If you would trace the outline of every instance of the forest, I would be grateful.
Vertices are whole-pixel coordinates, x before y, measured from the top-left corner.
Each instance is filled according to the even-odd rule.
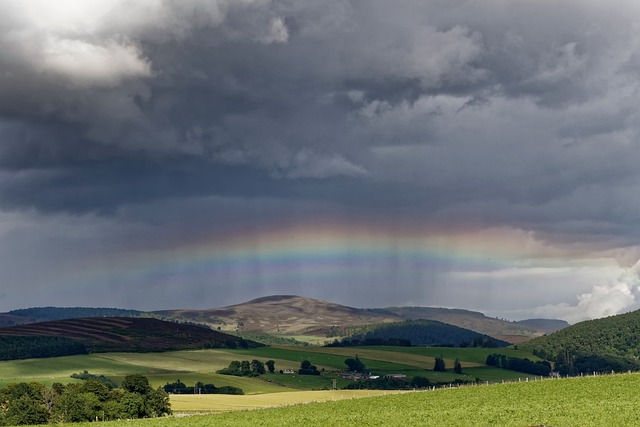
[[[87,350],[84,344],[68,338],[51,336],[34,336],[30,337],[24,336],[0,336],[0,360],[10,360],[64,356],[82,354],[86,354]]]
[[[168,415],[172,413],[167,392],[161,389],[153,390],[147,378],[138,374],[125,376],[119,389],[91,378],[79,384],[67,384],[55,383],[50,387],[36,382],[10,384],[0,390],[0,426],[28,425],[54,423],[80,422],[85,421],[148,418]]]

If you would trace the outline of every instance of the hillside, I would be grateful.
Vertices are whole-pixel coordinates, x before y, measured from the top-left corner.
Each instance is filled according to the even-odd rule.
[[[426,307],[395,307],[371,309],[354,308],[317,299],[286,295],[259,298],[233,306],[203,310],[184,309],[149,312],[111,308],[89,308],[85,307],[65,308],[50,307],[22,309],[0,314],[0,328],[38,322],[84,317],[151,317],[172,321],[204,324],[221,331],[246,335],[249,339],[266,334],[281,336],[307,335],[321,339],[347,335],[348,329],[358,326],[408,320],[435,320],[514,343],[520,343],[567,325],[564,321],[544,320],[514,322],[488,317],[481,313],[467,310]]]
[[[402,320],[417,320],[422,319],[435,320],[462,328],[468,329],[516,344],[526,341],[531,338],[543,335],[545,332],[541,329],[533,325],[525,325],[500,319],[487,317],[483,313],[460,309],[454,309],[427,307],[388,307],[377,311],[397,316]]]
[[[75,307],[36,307],[34,308],[18,309],[5,313],[0,313],[0,328],[5,327],[57,320],[80,318],[99,317],[130,317],[143,316],[145,312],[133,310],[113,308]]]
[[[389,323],[364,327],[365,331],[354,334],[340,343],[334,342],[335,346],[366,345],[402,345],[423,346],[480,347],[484,346],[501,347],[507,346],[511,343],[491,338],[487,335],[434,320],[405,320],[407,321]]]
[[[562,374],[576,375],[582,373],[640,370],[640,310],[633,312],[579,323],[549,335],[531,340],[520,347],[555,363],[555,369]]]
[[[175,310],[159,311],[154,313],[163,316],[182,318],[195,322],[205,323],[215,328],[219,327],[223,330],[230,331],[252,331],[286,335],[310,335],[325,336],[332,326],[339,325],[362,325],[374,323],[392,322],[400,320],[396,315],[378,313],[373,310],[349,307],[321,300],[296,296],[283,295],[260,298],[244,303],[216,309],[204,310]]]
[[[516,322],[519,325],[529,328],[541,330],[548,334],[555,332],[570,326],[570,324],[564,320],[552,319],[529,319]]]
[[[533,339],[522,346],[538,353],[545,353],[549,358],[565,351],[588,354],[609,354],[617,356],[626,356],[636,358],[640,357],[640,310],[632,312],[578,323],[556,332],[550,335]]]
[[[0,328],[0,337],[64,337],[83,344],[89,352],[122,351],[159,351],[183,349],[221,348],[243,348],[256,346],[256,342],[246,341],[234,336],[200,327],[173,323],[151,318],[102,317],[104,318],[88,318],[70,319],[36,323],[5,328]]]

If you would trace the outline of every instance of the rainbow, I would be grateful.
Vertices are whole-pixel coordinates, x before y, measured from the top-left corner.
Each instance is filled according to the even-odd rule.
[[[345,286],[354,281],[373,280],[382,277],[391,277],[397,281],[411,281],[418,285],[427,280],[433,272],[443,270],[474,271],[492,271],[543,265],[553,268],[566,264],[568,254],[566,250],[548,245],[535,239],[531,234],[520,230],[503,228],[479,230],[467,229],[437,229],[425,227],[387,228],[369,224],[315,223],[267,228],[227,230],[223,233],[212,231],[188,240],[166,238],[149,247],[109,255],[108,259],[82,260],[69,280],[80,286],[86,286],[100,279],[116,283],[155,288],[171,282],[179,285],[199,283],[202,287],[212,283],[224,283],[231,288],[263,286],[271,290],[288,283],[293,290],[298,282],[329,283]]]

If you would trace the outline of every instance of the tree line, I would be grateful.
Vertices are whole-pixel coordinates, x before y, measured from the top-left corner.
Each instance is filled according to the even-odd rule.
[[[171,415],[171,411],[168,394],[160,388],[155,390],[150,386],[147,378],[141,375],[136,374],[125,377],[119,388],[114,388],[95,379],[89,379],[79,384],[67,384],[55,383],[50,387],[37,382],[9,384],[0,390],[0,426],[28,425],[54,423],[85,422],[90,421],[147,418]]]
[[[86,354],[87,350],[84,344],[69,338],[64,337],[46,336],[0,336],[0,360],[10,360],[53,357],[82,354]]]
[[[244,391],[240,388],[231,386],[227,386],[217,387],[213,384],[205,384],[201,382],[196,382],[194,386],[188,386],[179,379],[173,383],[167,383],[163,388],[164,392],[175,394],[221,394],[240,395],[244,395]]]
[[[235,360],[230,363],[228,367],[217,371],[217,373],[225,375],[242,376],[257,376],[265,374],[266,372],[273,373],[275,372],[275,363],[272,359],[264,363],[256,359],[250,361],[246,360],[241,361]]]
[[[507,356],[499,354],[492,354],[487,356],[486,363],[487,365],[534,375],[547,376],[552,372],[551,365],[548,361],[532,361],[526,358],[507,357]]]

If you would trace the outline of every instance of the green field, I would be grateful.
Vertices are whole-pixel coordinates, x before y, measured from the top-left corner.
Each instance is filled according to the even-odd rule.
[[[132,421],[131,425],[197,427],[211,425],[285,426],[290,425],[354,425],[371,426],[404,425],[463,426],[487,425],[504,426],[611,426],[640,425],[640,398],[634,393],[640,386],[640,375],[634,374],[605,377],[536,381],[524,374],[486,366],[482,363],[489,353],[501,353],[513,357],[532,357],[525,352],[509,349],[472,349],[405,347],[364,347],[334,348],[267,347],[249,350],[207,350],[154,353],[112,353],[0,362],[0,386],[21,381],[54,382],[77,382],[69,375],[86,370],[94,374],[103,374],[119,382],[126,374],[139,373],[147,376],[154,388],[179,379],[189,385],[197,382],[212,383],[219,387],[228,385],[242,388],[247,395],[172,396],[175,413],[214,412],[293,405],[308,402],[329,401],[325,403],[217,415]],[[357,354],[375,374],[398,373],[427,376],[433,382],[451,382],[457,379],[473,380],[477,377],[486,382],[517,381],[511,384],[483,385],[366,398],[378,394],[392,393],[376,391],[310,391],[331,389],[335,378],[339,389],[352,381],[340,378],[336,371],[344,369],[344,360]],[[231,360],[250,360],[254,358],[263,361],[276,360],[276,369],[297,368],[302,360],[309,360],[326,371],[324,376],[303,376],[296,374],[266,374],[260,378],[238,377],[216,374],[216,370],[227,366]],[[450,368],[455,358],[462,360],[463,374],[458,376],[450,370],[442,373],[432,371],[434,356],[443,355]]]
[[[232,412],[214,415],[132,421],[127,425],[167,427],[203,427],[212,425],[229,426],[312,426],[319,425],[342,426],[436,426],[440,427],[459,426],[550,426],[577,427],[638,426],[640,418],[640,398],[636,392],[640,387],[640,374],[627,374],[602,377],[591,377],[466,387],[321,403],[251,411]],[[87,427],[93,424],[83,424]]]
[[[101,374],[118,381],[127,374],[138,373],[147,376],[154,388],[179,379],[188,384],[200,381],[217,385],[240,387],[248,394],[273,393],[292,389],[315,390],[332,388],[332,379],[337,379],[339,388],[349,384],[335,372],[345,369],[344,360],[357,354],[366,365],[368,371],[378,375],[397,373],[411,377],[417,375],[425,376],[434,382],[450,382],[458,379],[473,381],[476,377],[489,382],[525,378],[525,374],[489,367],[482,363],[488,354],[499,351],[510,356],[525,357],[526,353],[508,349],[471,349],[404,347],[360,347],[336,348],[264,347],[250,350],[215,350],[175,351],[159,353],[110,353],[0,362],[0,386],[10,383],[24,381],[36,381],[48,384],[55,382],[76,382],[69,375],[86,370],[94,374]],[[297,370],[302,360],[307,360],[325,370],[325,375],[320,376],[280,375],[267,375],[262,379],[237,377],[215,374],[217,370],[226,367],[232,360],[248,360],[252,359],[265,360],[274,359],[277,370],[291,369]],[[433,372],[434,356],[444,355],[448,367],[452,369],[454,358],[460,358],[463,368],[462,375],[454,374],[450,369],[446,372]]]

